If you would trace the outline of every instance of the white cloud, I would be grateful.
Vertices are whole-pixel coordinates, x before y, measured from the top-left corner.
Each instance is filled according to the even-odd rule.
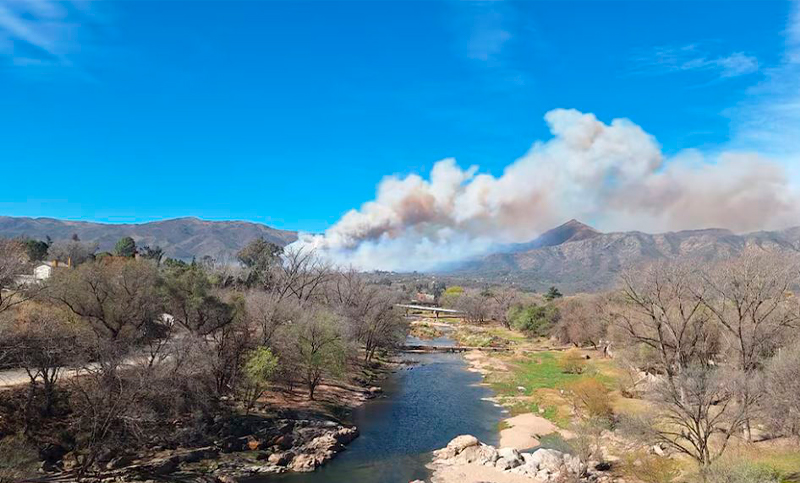
[[[98,20],[89,3],[76,1],[68,2],[60,2],[52,0],[0,0],[0,57],[6,57],[10,65],[18,67],[75,66],[75,59],[91,51]]]
[[[523,17],[518,14],[518,6],[502,0],[495,0],[486,2],[470,1],[452,1],[448,3],[450,7],[450,25],[453,37],[453,45],[457,55],[461,56],[489,76],[489,80],[493,88],[525,85],[526,75],[515,65],[514,50],[518,31],[522,26]]]
[[[785,33],[785,47],[781,62],[777,65],[764,70],[764,80],[749,89],[745,100],[729,111],[733,138],[732,146],[736,148],[755,150],[777,157],[787,158],[793,162],[800,162],[800,83],[800,2],[795,1],[787,22]]]
[[[729,78],[754,73],[759,70],[759,64],[756,57],[740,52],[735,52],[722,56],[712,56],[705,52],[698,44],[691,44],[679,47],[659,47],[643,52],[638,52],[632,59],[635,66],[632,72],[638,74],[649,74],[654,75],[690,71],[709,72],[720,78]]]
[[[742,231],[785,226],[800,215],[800,201],[782,166],[755,154],[725,153],[711,157],[690,150],[668,159],[654,138],[628,119],[617,119],[606,125],[593,115],[559,108],[544,116],[553,136],[549,141],[535,143],[527,154],[507,166],[501,176],[478,173],[477,168],[461,169],[452,158],[436,162],[427,180],[417,175],[386,177],[379,185],[375,199],[346,214],[322,235],[303,236],[297,245],[312,248],[337,263],[350,264],[366,269],[428,269],[483,253],[494,244],[527,241],[543,231],[573,217],[595,222],[604,230],[659,230],[719,227]]]

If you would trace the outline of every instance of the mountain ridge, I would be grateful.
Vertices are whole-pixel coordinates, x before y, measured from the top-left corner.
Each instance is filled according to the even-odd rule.
[[[205,220],[195,217],[181,217],[142,223],[105,223],[71,220],[64,220],[48,217],[18,217],[0,216],[0,236],[9,238],[26,237],[44,240],[49,235],[53,241],[66,240],[76,233],[82,241],[98,243],[99,251],[111,251],[118,240],[125,236],[132,236],[138,245],[159,246],[163,248],[166,256],[186,260],[196,257],[210,256],[219,260],[232,260],[240,249],[253,239],[260,237],[284,247],[298,238],[296,232],[278,229],[259,223],[237,220],[227,221]]]
[[[605,290],[614,287],[620,272],[626,268],[641,266],[660,260],[697,260],[703,262],[717,261],[751,249],[795,255],[800,253],[800,226],[771,231],[765,230],[741,234],[725,229],[715,228],[688,230],[651,234],[638,231],[602,233],[574,219],[529,242],[516,245],[518,249],[489,255],[467,263],[449,274],[469,278],[485,283],[511,283],[529,289],[540,291],[554,285],[568,293]],[[544,244],[541,239],[550,232],[571,234],[567,228],[585,227],[593,231],[577,240],[568,236],[560,243]],[[559,239],[544,237],[546,241]]]

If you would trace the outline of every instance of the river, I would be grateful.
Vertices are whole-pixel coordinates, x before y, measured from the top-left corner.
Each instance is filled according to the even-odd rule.
[[[429,472],[424,466],[430,461],[431,451],[443,447],[454,437],[461,434],[471,434],[490,444],[498,443],[498,425],[503,416],[502,410],[484,399],[492,395],[491,390],[479,384],[482,378],[479,374],[468,371],[468,367],[461,354],[407,354],[406,359],[416,363],[402,368],[388,378],[383,385],[384,397],[370,401],[353,411],[353,423],[359,427],[361,434],[339,455],[314,473],[292,473],[253,480],[257,482],[308,483],[357,482],[362,483],[407,483],[412,480],[429,478]],[[438,345],[452,344],[448,338],[442,338],[426,342]],[[426,343],[409,336],[409,344]]]

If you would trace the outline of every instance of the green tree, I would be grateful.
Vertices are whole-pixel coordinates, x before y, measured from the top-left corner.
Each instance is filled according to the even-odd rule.
[[[182,326],[193,334],[203,337],[210,335],[232,323],[236,315],[234,307],[221,299],[215,291],[208,275],[201,267],[196,265],[186,267],[176,266],[169,268],[160,280],[160,291],[166,311],[175,317],[175,322]]]
[[[548,301],[552,301],[558,298],[564,297],[563,296],[563,295],[556,286],[551,286],[548,290],[548,292],[544,295],[544,299]]]
[[[253,240],[237,253],[237,257],[242,264],[250,270],[246,281],[249,286],[257,283],[264,284],[269,284],[271,279],[270,274],[273,267],[278,263],[283,252],[283,248],[262,238],[258,238]]]
[[[325,377],[335,377],[341,374],[345,361],[345,347],[341,332],[342,320],[332,313],[323,309],[307,311],[294,325],[289,348],[293,354],[297,374],[308,390],[309,399],[314,400],[315,390]]]
[[[152,247],[145,245],[139,251],[140,255],[142,258],[155,261],[157,266],[160,266],[164,255],[164,252],[162,248],[158,246]]]
[[[44,241],[29,239],[24,242],[28,257],[30,261],[40,261],[44,260],[47,256],[48,251],[50,244]]]
[[[263,347],[258,347],[249,353],[243,368],[244,381],[243,396],[247,412],[249,412],[264,392],[269,382],[277,370],[278,364],[278,359],[269,348]]]
[[[439,302],[441,306],[449,308],[454,308],[456,305],[459,299],[464,293],[464,288],[460,286],[451,286],[444,291],[439,298]]]
[[[123,237],[116,243],[114,252],[117,256],[131,258],[135,256],[136,252],[136,245],[134,240],[130,237]]]
[[[531,336],[543,336],[547,335],[554,323],[558,321],[558,310],[550,304],[545,306],[534,304],[524,306],[514,306],[509,311],[508,318],[512,327],[525,333]]]

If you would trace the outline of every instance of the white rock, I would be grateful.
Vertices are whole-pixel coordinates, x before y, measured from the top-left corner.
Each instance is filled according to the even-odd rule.
[[[568,472],[575,475],[580,476],[585,475],[586,467],[577,456],[566,454],[563,458],[564,466]]]
[[[532,461],[534,461],[539,469],[543,469],[552,472],[556,471],[563,465],[563,453],[550,449],[539,449],[532,454]]]
[[[455,459],[457,462],[464,463],[474,463],[482,465],[493,466],[498,458],[497,450],[491,446],[481,444],[477,446],[470,446],[461,451]]]
[[[468,447],[475,446],[479,445],[479,440],[475,436],[469,435],[460,435],[455,438],[448,443],[447,447],[456,451],[456,454],[460,453],[463,450]]]

